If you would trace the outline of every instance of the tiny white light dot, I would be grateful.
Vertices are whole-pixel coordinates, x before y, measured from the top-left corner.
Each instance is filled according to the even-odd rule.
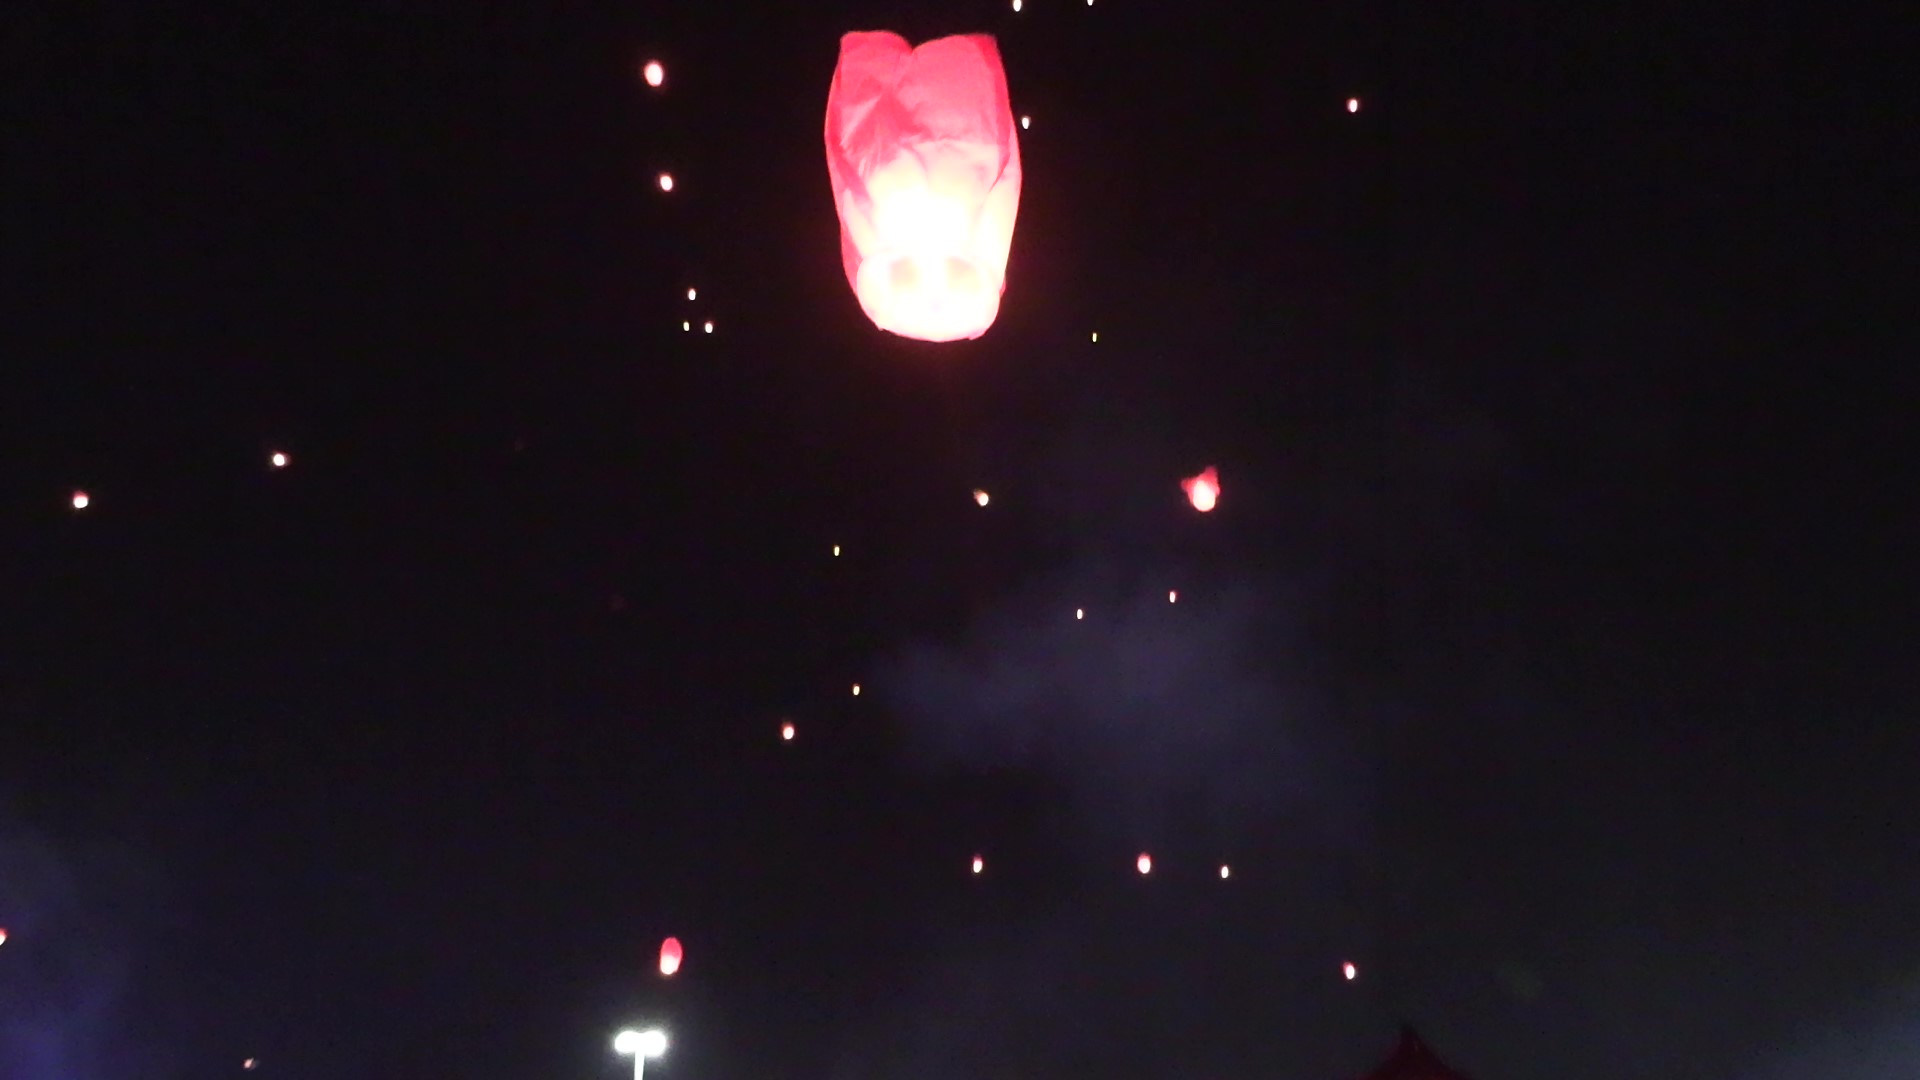
[[[643,67],[643,76],[646,83],[651,87],[658,88],[663,85],[665,74],[664,67],[659,61],[648,61]]]
[[[714,332],[714,324],[711,320],[704,323],[704,332],[710,334]]]
[[[658,178],[658,185],[663,192],[671,192],[674,187],[674,181],[672,175],[662,172]]]
[[[283,468],[287,466],[289,460],[286,454],[282,452],[273,452],[270,457],[270,462],[273,467],[278,468]]]
[[[1030,129],[1030,117],[1023,115],[1020,119],[1020,125],[1023,130]]]
[[[78,510],[87,508],[90,503],[90,497],[85,491],[75,491],[71,498],[71,503],[74,509]]]

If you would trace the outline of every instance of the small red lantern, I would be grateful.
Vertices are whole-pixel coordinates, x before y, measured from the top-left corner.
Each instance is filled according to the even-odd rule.
[[[828,97],[825,136],[829,174],[841,224],[844,271],[864,311],[879,329],[910,338],[940,342],[979,338],[998,316],[1022,179],[1017,136],[1004,70],[994,37],[982,34],[946,37],[912,47],[898,34],[881,31],[846,33]]]
[[[1221,490],[1218,474],[1215,467],[1209,466],[1199,474],[1182,480],[1181,485],[1193,507],[1203,513],[1212,511],[1216,506]]]
[[[683,950],[680,941],[675,937],[667,937],[662,944],[659,957],[659,966],[662,976],[672,976],[679,970],[683,959]]]

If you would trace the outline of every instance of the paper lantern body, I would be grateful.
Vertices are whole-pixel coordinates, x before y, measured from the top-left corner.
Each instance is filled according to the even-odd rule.
[[[1018,205],[1021,177],[1016,124],[1011,113],[1004,71],[994,38],[982,34],[946,37],[913,47],[891,31],[845,34],[828,100],[825,135],[829,174],[840,220],[844,269],[865,313],[880,329],[911,338],[940,342],[980,337],[997,317]]]
[[[680,941],[675,937],[669,937],[664,940],[660,951],[659,964],[660,971],[663,976],[671,976],[677,973],[683,960],[683,950]]]

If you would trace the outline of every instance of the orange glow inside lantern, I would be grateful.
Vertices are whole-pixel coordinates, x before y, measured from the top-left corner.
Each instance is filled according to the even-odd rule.
[[[667,937],[660,948],[659,963],[660,972],[664,976],[672,976],[679,970],[683,959],[683,948],[677,937]]]
[[[1022,183],[1017,134],[1003,68],[994,37],[980,34],[941,38],[913,48],[898,34],[882,31],[845,34],[828,100],[825,135],[828,169],[841,225],[843,267],[863,310],[878,328],[906,337],[939,342],[978,338],[997,318]]]

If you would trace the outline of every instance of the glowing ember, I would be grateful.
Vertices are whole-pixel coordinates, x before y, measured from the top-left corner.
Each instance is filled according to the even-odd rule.
[[[971,866],[973,874],[979,874],[983,872],[984,866],[984,859],[979,855],[974,855]]]
[[[74,509],[79,510],[87,508],[90,503],[90,498],[86,492],[82,491],[75,491],[72,495],[71,500],[71,504]]]
[[[662,943],[659,956],[659,968],[662,976],[672,976],[680,969],[684,955],[682,945],[676,937],[668,937]]]
[[[1342,972],[1345,979],[1351,981],[1357,979],[1358,970],[1356,965],[1351,962],[1347,962],[1342,965]]]
[[[273,452],[270,457],[270,463],[275,468],[283,468],[287,466],[289,462],[288,456],[282,452]]]
[[[663,192],[671,192],[674,187],[674,181],[672,175],[664,172],[658,175],[658,185]]]
[[[974,500],[978,506],[985,507],[990,503],[990,495],[984,489],[975,489],[973,493]]]
[[[658,61],[648,61],[643,68],[643,77],[648,86],[658,88],[663,86],[665,75],[664,66]]]
[[[1152,867],[1152,860],[1150,855],[1146,853],[1141,853],[1136,860],[1136,866],[1139,873],[1143,875],[1150,874]]]
[[[1205,513],[1215,509],[1221,490],[1216,467],[1209,466],[1198,475],[1182,480],[1181,484],[1195,510]]]
[[[782,723],[781,730],[781,738],[785,741],[790,741],[794,739],[796,733],[796,729],[794,724],[790,722]]]
[[[1360,100],[1357,98],[1349,98],[1346,103],[1346,109],[1350,114],[1357,113],[1360,109]]]

